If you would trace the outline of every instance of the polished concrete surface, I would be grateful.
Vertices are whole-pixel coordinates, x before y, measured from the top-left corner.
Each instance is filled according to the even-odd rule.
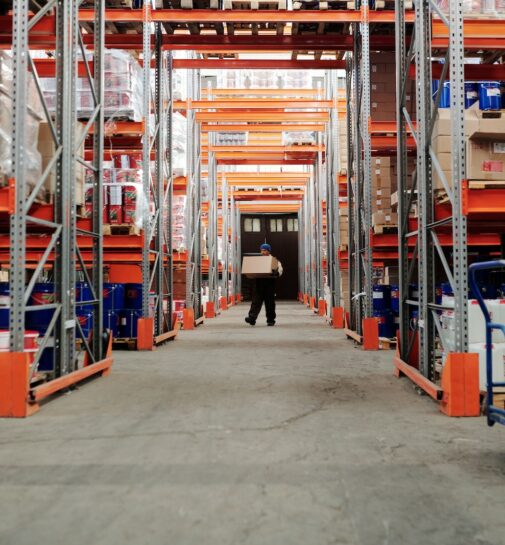
[[[26,420],[0,420],[0,544],[76,545],[121,544],[199,545],[432,545],[505,545],[505,427],[487,428],[484,418],[450,419],[440,414],[432,399],[418,395],[410,381],[392,376],[392,352],[365,353],[298,303],[279,304],[278,325],[267,328],[262,314],[255,328],[245,325],[246,305],[233,308],[194,331],[182,332],[177,340],[151,353],[117,352],[111,376],[93,381],[48,403],[38,414]]]

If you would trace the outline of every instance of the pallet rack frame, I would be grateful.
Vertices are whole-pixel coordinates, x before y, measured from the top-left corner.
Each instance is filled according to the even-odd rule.
[[[327,258],[327,281],[329,288],[332,308],[341,307],[341,288],[340,261],[337,251],[340,245],[339,214],[339,141],[337,101],[338,97],[337,82],[337,76],[335,71],[326,71],[326,98],[333,101],[333,106],[330,110],[330,118],[327,125],[325,146],[326,154],[326,236]]]
[[[370,18],[369,1],[362,1],[362,17],[361,22],[353,24],[354,46],[352,55],[348,56],[347,73],[348,149],[349,153],[348,170],[349,239],[350,300],[350,329],[359,335],[363,336],[363,320],[373,316],[372,298],[373,266],[371,233],[372,221],[371,140],[369,125],[371,111],[370,100],[370,35],[369,22]]]
[[[187,116],[188,129],[187,136],[187,201],[186,236],[188,247],[186,269],[186,308],[193,311],[195,322],[202,318],[201,297],[202,276],[201,263],[202,258],[201,237],[202,227],[201,208],[201,154],[200,125],[197,121],[196,114],[193,109],[187,109]],[[201,89],[201,79],[199,70],[189,70],[187,95],[188,99],[199,100]]]
[[[444,15],[431,0],[416,3],[414,32],[409,51],[407,47],[407,31],[405,15],[405,1],[398,2],[396,17],[397,69],[398,168],[400,275],[400,360],[397,365],[414,361],[417,346],[419,371],[429,382],[435,380],[436,335],[444,342],[438,312],[444,308],[435,302],[435,270],[437,266],[444,270],[454,293],[455,338],[453,346],[443,346],[445,352],[465,353],[468,349],[467,299],[468,289],[467,264],[467,219],[463,209],[464,181],[466,177],[466,163],[464,117],[464,77],[463,10],[461,0],[451,1],[449,16]],[[452,188],[444,175],[430,142],[441,94],[437,92],[433,103],[431,96],[432,65],[431,60],[431,22],[434,14],[447,26],[450,36],[441,80],[445,80],[448,70],[451,89],[451,120]],[[435,197],[432,178],[434,170],[438,172],[449,198],[451,213],[447,220],[435,221]],[[406,109],[406,87],[410,64],[414,57],[416,66],[417,112],[417,125],[415,129]],[[407,183],[407,131],[415,135],[417,147],[417,162],[411,189]],[[453,259],[452,268],[443,250],[436,230],[442,226],[450,226],[453,240]],[[409,231],[409,217],[416,189],[419,207],[417,231]],[[418,276],[419,301],[412,300],[409,294],[409,285],[414,282],[416,267]],[[412,308],[419,310],[415,333],[410,332]],[[409,259],[408,240],[415,236],[417,240],[412,259]]]

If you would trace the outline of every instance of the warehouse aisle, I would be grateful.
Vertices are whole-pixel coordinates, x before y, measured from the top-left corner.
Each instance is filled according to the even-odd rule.
[[[502,501],[505,496],[505,430],[488,430],[483,419],[451,420],[439,415],[434,403],[415,394],[410,383],[392,377],[391,352],[364,353],[297,303],[280,304],[278,326],[268,329],[261,318],[254,329],[242,322],[247,306],[235,307],[196,331],[184,332],[176,342],[152,353],[118,352],[112,375],[51,402],[39,414],[25,421],[0,421],[0,544],[61,544],[260,545],[505,544],[505,523]]]

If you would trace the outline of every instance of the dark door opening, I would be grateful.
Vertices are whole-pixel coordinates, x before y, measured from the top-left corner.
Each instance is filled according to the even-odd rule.
[[[277,282],[277,298],[281,300],[296,300],[298,292],[298,219],[296,214],[279,214],[273,215],[258,214],[254,215],[241,215],[241,232],[242,256],[248,254],[258,254],[260,245],[265,242],[272,246],[272,254],[281,261],[284,271],[283,275]],[[245,300],[250,300],[250,282],[246,277],[242,277],[242,294]]]

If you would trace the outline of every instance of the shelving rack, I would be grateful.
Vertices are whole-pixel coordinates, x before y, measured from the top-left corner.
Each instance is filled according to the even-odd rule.
[[[13,3],[12,21],[13,89],[12,160],[13,170],[8,189],[10,223],[9,244],[10,251],[9,274],[10,310],[9,316],[10,352],[2,354],[3,381],[0,412],[2,416],[25,416],[38,409],[38,403],[53,393],[96,373],[106,373],[112,363],[102,332],[102,306],[103,258],[101,205],[102,201],[103,117],[103,74],[105,14],[103,7],[96,10],[90,23],[94,30],[94,44],[92,60],[95,71],[93,76],[86,59],[84,40],[78,18],[78,2],[48,2],[34,14],[30,14],[28,0]],[[27,183],[26,159],[27,135],[25,131],[28,113],[27,90],[32,76],[54,142],[55,156],[31,190]],[[51,12],[56,30],[53,46],[55,52],[56,108],[54,122],[44,97],[36,64],[30,52],[33,28]],[[74,179],[77,162],[93,171],[93,199],[95,212],[87,229],[77,227],[74,186],[66,181]],[[93,115],[85,127],[80,142],[76,136],[75,88],[76,84],[76,52],[80,49],[93,96]],[[24,349],[25,326],[28,313],[52,311],[53,313],[32,363]],[[48,268],[52,269],[54,284],[54,302],[36,306],[30,303],[32,293],[40,274]],[[93,329],[90,343],[84,335],[76,313],[78,304],[88,304],[92,309]],[[75,300],[75,285],[78,269],[90,284],[92,300],[77,304]],[[52,173],[56,181],[52,205],[36,205],[37,194]],[[77,152],[90,129],[93,133],[94,159],[88,164]],[[52,347],[54,355],[52,371],[42,375],[37,372],[43,350]],[[44,250],[33,260],[31,253],[33,233],[45,240]],[[84,367],[79,363],[76,348],[76,338],[81,340],[85,352]],[[88,239],[89,253],[85,261],[82,251],[82,239]],[[92,266],[88,273],[86,262]],[[27,270],[33,272],[28,279]],[[25,373],[25,380],[18,379]]]
[[[399,356],[395,360],[398,371],[410,377],[435,399],[446,399],[447,393],[439,383],[437,364],[443,352],[447,358],[442,374],[454,356],[462,354],[468,358],[468,281],[467,272],[470,251],[477,256],[501,255],[500,239],[505,227],[499,216],[505,194],[498,188],[473,189],[467,179],[466,164],[465,109],[465,78],[472,80],[502,79],[503,65],[491,63],[503,54],[503,20],[464,17],[462,0],[450,1],[449,13],[443,13],[432,1],[416,4],[414,29],[405,20],[404,2],[398,2],[396,28],[398,135],[399,199],[400,309],[400,337]],[[449,80],[451,92],[451,153],[452,179],[447,179],[443,173],[436,153],[431,143],[432,134],[440,102],[440,90],[432,97],[431,79]],[[442,333],[440,313],[448,309],[436,301],[436,282],[442,276],[448,281],[454,296],[454,342],[449,344]],[[409,78],[415,78],[417,91],[417,126],[405,113],[405,87]],[[411,185],[407,184],[407,132],[415,135],[416,151],[416,166]],[[438,199],[433,180],[436,173],[440,177],[446,199]],[[483,61],[480,65],[465,64],[465,54],[481,57]],[[412,283],[419,287],[419,297],[416,301],[410,294]],[[449,414],[455,414],[454,410],[442,400],[442,409]],[[444,57],[443,66],[432,64],[431,58]],[[418,206],[417,220],[410,217],[413,204]]]

